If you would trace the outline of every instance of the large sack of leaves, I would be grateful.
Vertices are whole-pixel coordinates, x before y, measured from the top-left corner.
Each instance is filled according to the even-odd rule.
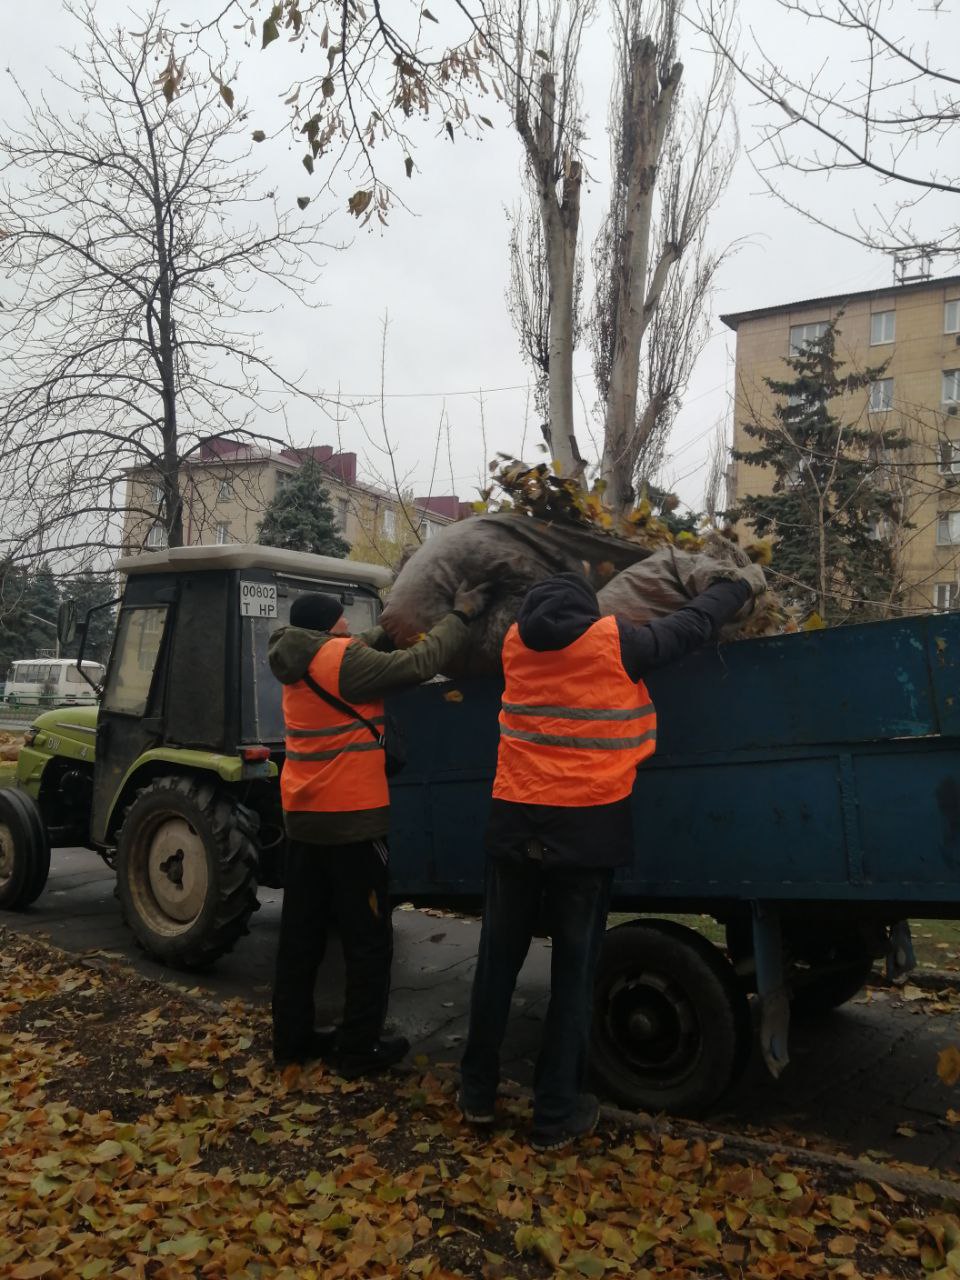
[[[402,567],[390,594],[380,621],[397,646],[406,647],[437,623],[452,607],[457,586],[464,581],[472,585],[484,581],[492,582],[495,588],[490,608],[470,627],[470,645],[447,675],[478,675],[499,671],[502,642],[518,611],[520,602],[532,585],[558,572],[584,572],[596,585],[650,553],[646,548],[611,536],[530,517],[505,513],[477,516],[449,526],[422,544]]]
[[[739,578],[743,569],[751,566],[751,559],[743,549],[718,534],[706,538],[701,550],[692,553],[671,545],[655,551],[643,560],[620,571],[598,592],[601,614],[617,616],[636,626],[675,612],[717,580]],[[729,639],[742,634],[743,625],[755,610],[752,600],[745,605],[740,615],[721,631],[722,638]]]

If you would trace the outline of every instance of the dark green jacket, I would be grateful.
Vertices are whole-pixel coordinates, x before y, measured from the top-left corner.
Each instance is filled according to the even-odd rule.
[[[424,682],[438,674],[462,648],[468,636],[468,626],[458,614],[449,613],[417,644],[405,650],[389,651],[390,640],[379,626],[353,639],[343,657],[337,694],[344,701],[352,704],[379,699],[392,692]],[[386,837],[389,825],[389,808],[341,812],[312,812],[284,813],[285,825],[289,838],[317,844],[346,844]],[[292,684],[302,679],[318,650],[332,638],[329,634],[291,626],[280,628],[270,636],[268,654],[271,671],[282,684]]]

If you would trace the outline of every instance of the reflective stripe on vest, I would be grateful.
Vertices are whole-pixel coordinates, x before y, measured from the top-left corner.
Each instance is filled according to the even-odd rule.
[[[516,623],[508,631],[503,648],[505,686],[500,717],[500,742],[493,796],[514,802],[573,807],[609,804],[627,796],[632,789],[637,765],[656,750],[656,713],[644,683],[631,681],[622,664],[619,630],[615,618],[601,618],[566,649],[542,652],[529,649],[522,641]]]
[[[389,804],[383,748],[362,722],[328,705],[303,680],[283,687],[283,710],[286,729],[286,756],[281,778],[282,806],[286,812],[349,812],[382,808]],[[347,637],[327,639],[312,660],[308,672],[322,688],[339,698],[340,669],[345,652],[353,641]],[[381,728],[384,724],[383,702],[355,703],[355,710]]]

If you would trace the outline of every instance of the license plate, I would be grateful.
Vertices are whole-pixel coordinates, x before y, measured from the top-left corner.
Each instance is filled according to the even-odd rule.
[[[240,615],[247,617],[274,618],[278,617],[277,602],[277,588],[275,583],[267,583],[247,581],[240,581]]]

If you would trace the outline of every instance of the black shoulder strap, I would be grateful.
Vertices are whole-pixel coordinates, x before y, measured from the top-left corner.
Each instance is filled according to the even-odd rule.
[[[329,705],[343,714],[362,723],[377,741],[383,743],[383,732],[370,720],[365,717],[355,708],[326,690],[307,672],[302,678],[311,690]]]

